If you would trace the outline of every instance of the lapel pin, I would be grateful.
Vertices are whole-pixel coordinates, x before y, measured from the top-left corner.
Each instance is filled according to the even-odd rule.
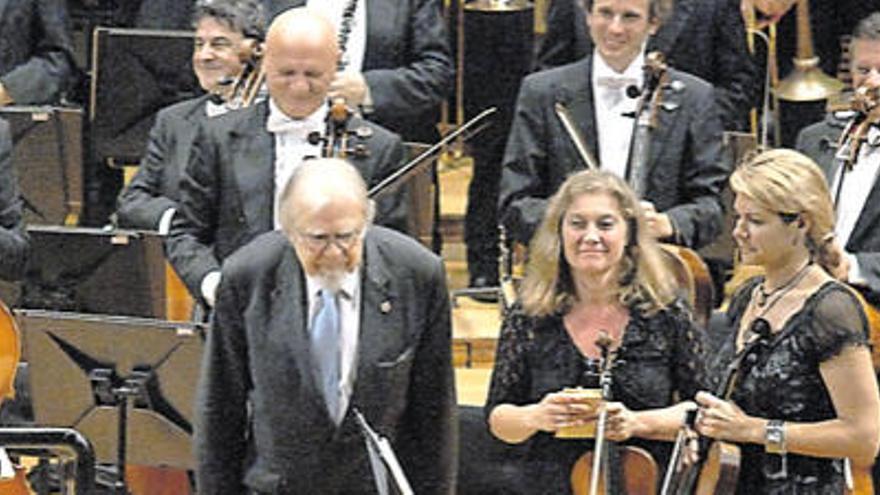
[[[380,305],[380,311],[384,314],[386,314],[390,312],[392,308],[391,302],[387,300],[383,301]]]
[[[369,138],[372,136],[373,132],[371,128],[366,126],[359,126],[355,131],[356,134],[358,138],[365,139]]]

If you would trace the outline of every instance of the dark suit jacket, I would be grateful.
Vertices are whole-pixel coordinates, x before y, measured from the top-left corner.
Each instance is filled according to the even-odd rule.
[[[554,194],[569,174],[584,167],[571,140],[554,112],[555,102],[561,102],[568,108],[594,156],[599,157],[591,79],[592,56],[576,63],[530,75],[523,81],[504,158],[499,203],[499,215],[514,240],[528,242],[542,219],[547,199]],[[720,232],[723,211],[719,194],[730,170],[721,158],[720,151],[722,131],[716,108],[712,103],[712,87],[700,79],[671,69],[670,78],[685,83],[684,91],[667,93],[666,101],[678,104],[674,110],[661,112],[658,127],[651,140],[651,153],[648,164],[645,199],[653,202],[657,210],[670,216],[679,234],[677,242],[695,248],[711,242]]]
[[[867,280],[870,291],[869,298],[874,302],[880,301],[880,181],[875,181],[853,230],[844,248],[847,252],[855,255],[862,273]],[[824,121],[812,125],[802,130],[798,136],[796,148],[814,160],[822,168],[830,188],[833,183],[837,164],[834,157],[837,150],[836,143],[848,120],[842,120],[829,113]]]
[[[739,9],[739,0],[676,0],[673,12],[649,41],[648,50],[659,50],[665,54],[671,66],[704,79],[716,86],[716,100],[721,111],[722,123],[726,129],[745,129],[748,110],[754,105],[758,91],[756,69],[747,49],[744,25]],[[578,0],[552,0],[548,14],[547,31],[538,53],[537,65],[540,70],[574,62],[592,53],[593,48],[586,25],[585,13]]]
[[[12,142],[9,124],[4,120],[0,119],[0,279],[7,280],[15,280],[21,278],[24,272],[29,248],[29,240],[25,227],[22,214],[22,204],[19,190],[12,163]]]
[[[370,228],[366,237],[362,270],[361,311],[355,382],[349,408],[339,428],[329,419],[320,390],[315,383],[310,354],[306,285],[302,269],[288,240],[279,231],[263,235],[225,261],[215,316],[204,355],[197,404],[195,436],[199,493],[240,495],[247,492],[243,485],[260,493],[299,494],[376,494],[363,440],[351,409],[359,408],[373,428],[389,439],[413,488],[417,494],[448,494],[454,491],[457,448],[454,382],[451,364],[450,311],[442,261],[412,240],[387,229]]]
[[[134,23],[134,27],[149,29],[182,30],[193,30],[192,22],[195,0],[141,0]]]
[[[73,70],[72,44],[66,4],[65,0],[0,0],[0,80],[16,104],[43,104],[57,101],[62,91],[66,90]]]
[[[374,110],[367,118],[399,134],[407,141],[433,142],[436,137],[437,110],[452,89],[454,71],[445,23],[440,10],[440,2],[436,0],[366,0],[367,38],[362,71],[371,92]],[[305,0],[263,0],[271,18],[287,8],[305,5]]]
[[[209,96],[208,95],[180,102],[163,109],[157,113],[156,120],[150,132],[145,154],[135,176],[120,196],[118,202],[117,219],[120,227],[147,230],[156,230],[163,213],[170,208],[176,208],[179,195],[179,179],[186,165],[199,123],[208,118],[205,112],[205,105]]]
[[[201,121],[187,166],[181,179],[179,208],[166,241],[167,257],[194,296],[200,297],[200,283],[207,273],[218,270],[223,259],[255,237],[274,228],[273,216],[275,156],[274,137],[265,128],[268,112],[268,100],[255,106]],[[350,158],[351,163],[360,170],[369,187],[392,173],[404,160],[405,151],[398,136],[374,124],[355,118],[349,123],[352,128],[368,127],[372,134],[367,138],[353,138],[355,144],[363,144],[370,154],[364,158]],[[407,225],[405,193],[402,189],[377,203],[376,222],[405,231]]]

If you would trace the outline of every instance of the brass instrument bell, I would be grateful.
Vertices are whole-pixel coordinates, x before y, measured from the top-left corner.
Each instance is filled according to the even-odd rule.
[[[797,9],[797,55],[793,60],[795,69],[786,77],[780,81],[776,89],[776,94],[780,99],[789,101],[802,102],[824,100],[841,91],[844,85],[840,81],[825,74],[819,67],[820,58],[815,55],[810,24],[808,0],[798,0]]]
[[[475,0],[464,5],[464,10],[469,11],[492,12],[507,12],[528,10],[533,8],[532,2],[525,0]]]

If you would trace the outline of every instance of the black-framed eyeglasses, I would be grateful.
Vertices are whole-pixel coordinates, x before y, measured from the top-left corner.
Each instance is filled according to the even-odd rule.
[[[309,249],[318,252],[323,252],[333,243],[336,247],[343,251],[348,251],[359,239],[364,230],[362,227],[348,232],[332,233],[312,233],[296,230],[296,234],[301,238]]]

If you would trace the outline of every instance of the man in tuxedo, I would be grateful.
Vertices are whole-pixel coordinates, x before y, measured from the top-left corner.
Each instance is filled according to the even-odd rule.
[[[356,169],[342,159],[321,159],[305,163],[294,172],[281,198],[281,230],[264,234],[227,259],[218,295],[216,312],[204,355],[196,409],[195,436],[198,492],[215,495],[252,493],[317,494],[369,494],[390,492],[377,490],[364,441],[354,414],[358,410],[375,430],[388,439],[415,494],[454,494],[457,447],[454,383],[451,365],[450,310],[442,261],[413,240],[385,228],[370,226],[371,207],[363,180]]]
[[[275,18],[268,31],[263,62],[269,95],[268,101],[204,121],[200,124],[180,186],[179,212],[174,215],[169,234],[166,238],[166,251],[170,262],[194,296],[211,306],[220,276],[220,265],[228,255],[260,234],[279,227],[278,199],[291,173],[307,159],[321,155],[321,146],[308,136],[325,134],[328,88],[335,75],[338,56],[335,30],[322,16],[303,8],[290,10]],[[354,116],[348,122],[350,160],[371,187],[389,175],[404,161],[404,149],[398,136],[377,125],[362,120]],[[402,191],[385,196],[378,204],[377,222],[403,230],[406,226],[406,198]]]
[[[340,69],[330,87],[330,97],[343,96],[351,106],[360,106],[364,117],[401,135],[407,141],[434,142],[437,136],[438,108],[451,91],[454,72],[447,34],[439,0],[263,0],[270,15],[275,16],[289,8],[305,5],[320,10],[342,35],[338,39],[341,56]]]
[[[14,104],[23,105],[56,103],[68,87],[74,68],[69,21],[65,0],[0,0],[0,55],[0,106]]]
[[[880,183],[876,180],[880,169],[880,129],[876,126],[880,118],[880,109],[875,108],[868,114],[849,111],[829,113],[824,120],[802,130],[797,139],[797,149],[811,157],[825,172],[835,203],[836,215],[835,246],[841,256],[842,262],[835,274],[840,279],[862,289],[869,301],[880,304],[880,191]],[[851,47],[851,70],[854,87],[868,89],[875,95],[880,91],[880,11],[861,20],[855,30]],[[854,127],[866,119],[873,122],[866,130],[864,137],[855,151],[845,138],[841,141],[841,135],[851,122]],[[847,163],[851,150],[855,159],[854,163]],[[849,136],[856,135],[851,131]]]
[[[26,232],[22,214],[22,204],[12,162],[12,152],[13,148],[9,124],[4,120],[0,118],[0,279],[10,281],[20,279],[24,273],[29,247],[29,239]]]
[[[221,80],[237,77],[244,66],[239,54],[248,48],[248,44],[261,44],[265,37],[265,17],[260,3],[256,0],[204,0],[197,4],[194,16],[195,38],[192,61],[194,73],[205,95],[177,103],[159,111],[149,137],[145,154],[136,174],[118,199],[117,222],[120,227],[157,231],[161,234],[167,234],[179,195],[178,184],[182,170],[186,165],[199,122],[224,113],[228,110],[225,102],[213,95],[219,91]]]
[[[498,212],[512,240],[528,243],[542,218],[547,200],[572,171],[586,167],[554,111],[554,104],[561,103],[568,109],[589,150],[599,161],[601,167],[628,178],[627,163],[633,130],[632,116],[636,103],[626,93],[644,85],[644,48],[647,37],[659,28],[659,0],[588,0],[586,21],[595,44],[593,54],[576,63],[527,76],[522,84],[504,159]],[[650,138],[650,153],[645,164],[643,201],[651,234],[662,240],[696,248],[711,242],[721,229],[722,211],[719,194],[730,170],[720,156],[722,130],[711,85],[693,76],[671,69],[667,73],[671,82],[664,90],[665,98]]]
[[[724,128],[728,130],[746,130],[748,110],[754,106],[758,90],[756,69],[747,48],[744,24],[739,7],[739,0],[675,0],[673,10],[648,42],[648,51],[658,50],[664,53],[670,65],[677,69],[702,78],[716,87],[715,100],[719,107]],[[547,32],[539,48],[537,59],[538,69],[545,69],[574,62],[592,53],[593,44],[587,31],[582,0],[552,0],[548,11]]]

